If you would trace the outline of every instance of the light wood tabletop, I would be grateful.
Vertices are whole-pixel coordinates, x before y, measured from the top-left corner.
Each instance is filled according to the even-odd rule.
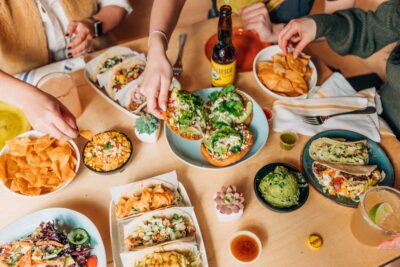
[[[279,146],[279,134],[271,131],[266,145],[256,157],[239,166],[222,171],[211,171],[194,168],[177,159],[171,151],[163,134],[157,144],[142,144],[134,137],[133,122],[130,118],[102,99],[83,79],[83,70],[73,74],[78,86],[84,112],[78,120],[79,127],[97,132],[112,129],[118,129],[128,134],[134,143],[134,159],[122,173],[106,176],[98,175],[81,166],[79,173],[72,183],[59,193],[43,198],[29,200],[16,197],[5,191],[0,192],[0,228],[31,212],[50,207],[62,207],[74,209],[88,216],[97,226],[104,241],[110,266],[112,265],[108,215],[110,200],[109,187],[139,180],[174,170],[187,190],[195,209],[204,239],[210,266],[231,267],[238,266],[228,253],[228,242],[233,233],[239,230],[251,230],[260,237],[263,247],[262,256],[254,266],[377,266],[399,255],[400,251],[379,251],[375,248],[363,245],[354,238],[350,230],[350,222],[354,209],[340,206],[325,198],[310,186],[310,195],[304,206],[294,212],[282,214],[273,212],[267,209],[257,200],[253,190],[253,180],[256,173],[262,166],[272,162],[285,162],[301,168],[300,156],[304,146],[309,137],[302,136],[293,150],[289,152],[281,150]],[[183,73],[180,81],[184,89],[195,90],[210,87],[210,64],[204,53],[204,46],[207,40],[217,29],[217,23],[215,19],[176,30],[172,36],[168,52],[171,62],[175,60],[178,44],[178,35],[184,31],[188,36],[183,58]],[[221,186],[235,184],[245,197],[245,209],[243,217],[238,221],[227,223],[219,223],[213,205],[213,195]],[[238,74],[237,86],[251,95],[262,106],[271,107],[274,100],[263,92],[257,85],[252,72]],[[396,185],[399,189],[400,163],[399,154],[400,144],[394,137],[384,135],[381,144],[390,156],[395,166],[397,179]],[[318,233],[323,237],[324,243],[322,248],[316,251],[309,248],[306,243],[307,238],[310,233]],[[146,52],[147,38],[129,42],[128,46],[139,52]],[[330,75],[330,70],[316,58],[321,82]],[[319,42],[310,46],[308,51],[318,50]],[[78,145],[81,150],[85,140],[78,139]]]

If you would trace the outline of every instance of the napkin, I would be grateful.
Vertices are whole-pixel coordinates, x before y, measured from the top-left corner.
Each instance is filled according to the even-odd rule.
[[[67,73],[76,71],[84,68],[86,64],[82,56],[78,58],[68,59],[50,64],[39,68],[22,73],[16,74],[15,77],[19,79],[32,85],[36,86],[39,80],[44,76],[50,73],[57,72],[67,72]]]
[[[291,130],[304,135],[312,136],[322,131],[334,129],[340,129],[354,131],[364,135],[377,142],[381,140],[380,132],[387,134],[393,134],[385,122],[379,118],[378,113],[382,113],[382,106],[378,95],[375,88],[371,88],[356,92],[347,81],[340,73],[334,73],[316,92],[310,99],[288,99],[275,101],[273,105],[274,118],[273,123],[273,130],[279,132],[287,130]],[[335,117],[328,120],[323,125],[311,125],[303,122],[300,115],[310,116],[323,115],[328,115],[360,109],[368,106],[373,106],[377,108],[377,113],[366,115],[347,115]]]

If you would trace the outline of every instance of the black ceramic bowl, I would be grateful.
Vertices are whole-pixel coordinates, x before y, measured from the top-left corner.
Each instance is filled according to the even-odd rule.
[[[111,130],[103,132],[97,134],[97,135],[103,133],[112,132],[116,132],[120,134],[126,138],[130,144],[131,149],[129,157],[123,164],[112,170],[106,171],[100,171],[96,170],[87,164],[86,165],[85,158],[85,150],[87,146],[91,141],[88,141],[83,148],[82,153],[82,160],[85,166],[86,167],[90,170],[96,173],[104,175],[109,175],[117,173],[123,172],[128,163],[132,160],[133,152],[133,144],[130,139],[125,133],[115,130]]]
[[[274,171],[277,166],[282,166],[289,170],[289,171],[301,173],[298,169],[288,164],[284,163],[271,163],[261,168],[257,173],[254,179],[254,191],[259,201],[266,207],[276,212],[280,212],[284,213],[293,211],[301,207],[306,201],[308,197],[309,191],[309,187],[304,177],[304,183],[299,183],[300,196],[299,197],[299,203],[290,207],[280,208],[282,207],[276,207],[272,205],[267,201],[263,197],[261,193],[258,188],[260,183],[267,174]],[[303,187],[300,186],[303,185]]]

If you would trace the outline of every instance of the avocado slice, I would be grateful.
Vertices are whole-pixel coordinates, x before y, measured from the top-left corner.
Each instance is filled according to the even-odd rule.
[[[76,263],[72,256],[68,255],[69,256],[66,256],[64,264],[64,267],[75,266]]]
[[[246,106],[242,115],[236,118],[235,119],[235,123],[240,124],[244,123],[251,115],[253,111],[253,104],[251,100],[249,100],[246,105]]]

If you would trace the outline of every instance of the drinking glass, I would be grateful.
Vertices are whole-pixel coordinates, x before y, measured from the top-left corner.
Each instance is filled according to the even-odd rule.
[[[369,246],[377,246],[384,241],[393,239],[395,236],[400,235],[400,192],[397,190],[390,187],[382,186],[378,186],[376,187],[372,187],[361,196],[359,205],[352,217],[351,226],[351,230],[354,236],[361,242]],[[378,225],[373,222],[370,217],[370,212],[373,207],[381,203],[387,203],[393,208],[393,213],[392,213],[386,217],[382,224]]]
[[[82,111],[81,105],[79,97],[78,90],[73,79],[69,74],[61,72],[54,72],[48,74],[44,76],[38,81],[37,86],[41,90],[53,96],[59,100],[63,105],[67,107],[70,112],[77,118],[81,115]]]

